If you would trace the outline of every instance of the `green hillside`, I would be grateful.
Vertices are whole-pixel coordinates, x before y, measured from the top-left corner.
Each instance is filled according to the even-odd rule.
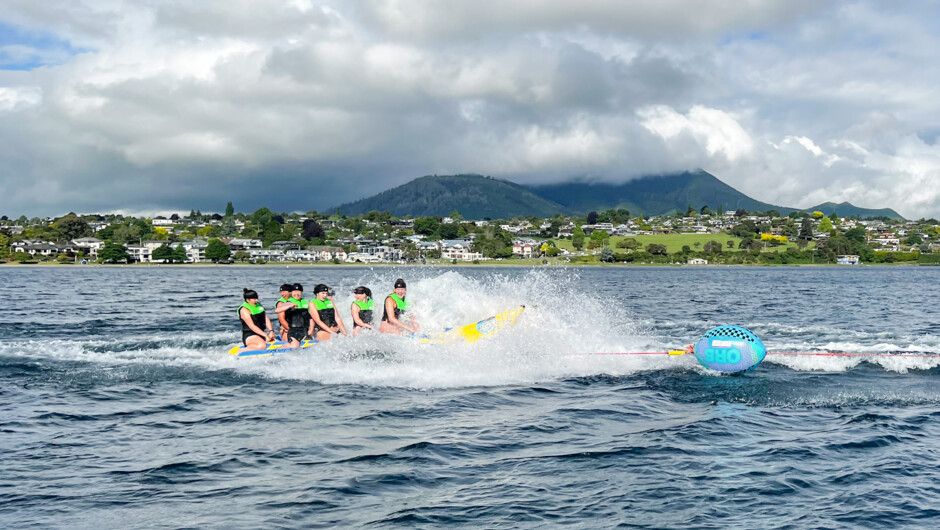
[[[560,205],[538,196],[528,189],[515,183],[471,174],[447,176],[425,176],[374,196],[339,206],[341,213],[352,216],[366,213],[373,210],[387,211],[396,216],[444,216],[457,209],[465,218],[478,219],[486,217],[506,219],[521,216],[550,217],[564,210]]]
[[[549,200],[559,203],[572,212],[583,214],[590,211],[601,211],[613,208],[626,208],[634,215],[659,215],[679,211],[685,212],[690,204],[697,210],[706,205],[716,211],[720,204],[727,212],[742,209],[750,211],[765,211],[773,209],[785,215],[796,209],[777,206],[755,200],[738,191],[707,172],[699,170],[670,175],[645,177],[618,184],[573,182],[529,187],[533,192]]]
[[[857,207],[847,202],[837,203],[827,202],[805,210],[806,212],[819,211],[828,216],[834,212],[841,217],[850,217],[854,215],[860,218],[877,217],[883,217],[900,220],[904,220],[904,218],[891,208],[876,209],[872,209]]]
[[[619,184],[576,182],[535,186],[524,186],[507,181],[474,174],[422,177],[374,196],[339,206],[340,213],[353,216],[373,211],[387,211],[396,216],[445,216],[457,209],[465,218],[478,219],[482,218],[505,219],[522,216],[550,217],[559,214],[584,215],[591,211],[599,212],[614,208],[626,208],[634,215],[652,216],[686,211],[689,205],[699,211],[704,205],[715,211],[721,206],[726,212],[742,209],[752,212],[775,210],[784,216],[795,211],[820,211],[827,215],[834,211],[841,216],[903,218],[891,209],[861,209],[848,203],[826,203],[804,210],[778,206],[752,199],[703,170],[675,174],[643,177]]]

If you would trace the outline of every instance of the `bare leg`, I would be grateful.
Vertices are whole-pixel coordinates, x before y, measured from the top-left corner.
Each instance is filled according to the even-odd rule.
[[[262,350],[266,348],[266,342],[264,338],[258,335],[254,335],[245,339],[245,346],[242,350]]]

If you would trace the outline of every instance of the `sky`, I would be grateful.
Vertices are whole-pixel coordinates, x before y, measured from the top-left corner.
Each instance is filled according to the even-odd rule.
[[[0,213],[12,217],[107,212],[139,214],[223,210],[228,200],[245,213],[266,205],[274,211],[323,211],[430,174],[479,173],[527,185],[576,180],[610,182],[701,168],[757,200],[802,209],[827,201],[894,209],[907,218],[940,217],[940,1],[727,0],[512,0],[342,0],[71,0],[67,2],[4,0],[0,23]]]

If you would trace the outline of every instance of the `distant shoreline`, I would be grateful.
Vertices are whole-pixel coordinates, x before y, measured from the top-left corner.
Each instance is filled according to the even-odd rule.
[[[858,265],[842,265],[830,263],[802,264],[752,264],[723,264],[719,263],[704,265],[674,264],[666,263],[571,263],[559,261],[551,261],[544,263],[532,261],[526,262],[495,262],[491,260],[485,262],[475,263],[470,262],[444,263],[346,263],[336,264],[329,262],[317,263],[301,262],[293,263],[275,262],[260,264],[237,263],[233,264],[199,263],[177,263],[173,264],[155,263],[111,264],[81,264],[3,262],[0,267],[27,268],[122,268],[126,267],[139,268],[274,268],[282,267],[287,268],[295,267],[312,268],[321,267],[344,268],[366,268],[423,267],[435,268],[460,267],[507,267],[530,268],[551,268],[646,267],[687,268],[693,269],[755,267],[837,267],[850,269],[858,267],[929,266],[933,264],[907,263],[865,263]]]

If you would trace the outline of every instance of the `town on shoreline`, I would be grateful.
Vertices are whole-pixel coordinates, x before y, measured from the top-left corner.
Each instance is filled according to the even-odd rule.
[[[913,221],[878,218],[863,219],[797,212],[784,217],[777,212],[713,211],[706,206],[666,215],[634,218],[625,208],[590,213],[584,217],[559,215],[549,218],[465,219],[456,211],[441,217],[395,217],[386,212],[373,211],[363,215],[279,213],[263,207],[249,214],[235,212],[231,202],[223,213],[136,217],[116,214],[68,215],[56,218],[0,217],[0,263],[119,264],[204,264],[208,263],[277,264],[540,264],[735,265],[940,263],[940,222],[934,219]]]

